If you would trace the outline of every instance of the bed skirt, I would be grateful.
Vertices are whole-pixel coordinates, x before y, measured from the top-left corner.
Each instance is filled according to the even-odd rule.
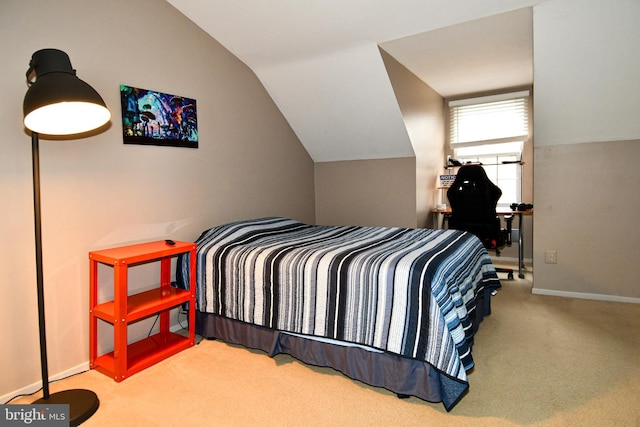
[[[196,312],[196,333],[208,339],[216,338],[226,342],[264,351],[271,357],[280,354],[287,354],[309,365],[332,368],[351,378],[376,387],[381,387],[401,396],[414,396],[429,402],[442,402],[446,410],[450,411],[468,391],[469,385],[440,372],[427,363],[385,352],[353,345],[336,344],[305,337],[246,323],[212,314]],[[473,323],[475,332],[484,316],[490,314],[490,294],[488,290],[477,301],[476,315]]]

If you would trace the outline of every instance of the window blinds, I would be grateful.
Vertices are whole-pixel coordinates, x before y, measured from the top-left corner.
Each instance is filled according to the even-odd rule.
[[[450,112],[450,143],[453,145],[457,144],[499,142],[518,140],[524,140],[528,138],[528,91],[488,97],[453,101],[449,102]]]

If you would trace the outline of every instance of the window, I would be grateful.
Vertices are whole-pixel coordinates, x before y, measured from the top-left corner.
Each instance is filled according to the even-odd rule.
[[[528,113],[529,109],[529,91],[517,92],[485,97],[462,99],[449,102],[449,136],[454,158],[463,163],[482,163],[488,176],[502,191],[502,196],[497,206],[504,207],[522,200],[522,170],[520,163],[525,142],[529,137]]]

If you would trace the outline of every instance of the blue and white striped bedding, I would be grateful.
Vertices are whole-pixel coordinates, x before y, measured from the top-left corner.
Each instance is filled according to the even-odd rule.
[[[427,362],[446,375],[461,382],[467,382],[466,370],[473,367],[471,348],[477,294],[500,285],[491,261],[482,243],[473,235],[461,231],[372,227],[314,226],[283,218],[265,218],[236,222],[215,227],[203,233],[197,241],[197,308],[199,312],[211,313],[237,320],[287,332],[354,343]]]

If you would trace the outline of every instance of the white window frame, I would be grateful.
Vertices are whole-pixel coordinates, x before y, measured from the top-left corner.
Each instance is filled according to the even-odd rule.
[[[522,199],[522,154],[525,144],[529,139],[529,112],[530,92],[528,90],[487,96],[452,100],[448,102],[449,110],[449,140],[454,158],[462,163],[482,163],[490,179],[502,190],[503,194],[498,203],[498,207],[507,207],[514,203],[520,203]],[[460,129],[455,127],[453,109],[457,107],[470,107],[465,112],[481,111],[485,107],[495,107],[503,108],[504,104],[509,108],[517,108],[516,113],[523,115],[517,119],[523,121],[517,126],[506,130],[510,132],[491,135],[487,139],[477,138],[472,134],[468,132],[457,133]],[[512,103],[508,101],[518,99],[521,103]],[[457,136],[462,136],[462,143],[456,140]],[[486,121],[491,124],[491,116]],[[479,126],[486,126],[481,121]]]

